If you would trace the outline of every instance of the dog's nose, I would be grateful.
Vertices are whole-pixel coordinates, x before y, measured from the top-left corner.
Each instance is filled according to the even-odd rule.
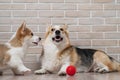
[[[54,32],[58,35],[61,33],[59,32],[61,31],[57,30]]]
[[[39,38],[39,42],[41,40],[40,36]]]

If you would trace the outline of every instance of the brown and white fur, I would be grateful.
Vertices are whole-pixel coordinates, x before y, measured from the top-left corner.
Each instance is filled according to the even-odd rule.
[[[3,71],[9,68],[13,70],[11,71],[15,72],[13,73],[17,75],[18,74],[23,74],[27,72],[31,72],[31,70],[29,68],[25,67],[25,66],[22,60],[23,60],[24,57],[28,47],[31,46],[37,46],[41,38],[37,37],[39,36],[34,36],[33,32],[28,28],[26,26],[25,21],[17,30],[16,32],[7,43],[3,44],[0,44],[0,73],[2,74]]]
[[[91,72],[89,71],[100,72],[100,73],[102,72],[119,71],[120,69],[120,63],[115,60],[107,55],[105,52],[97,50],[91,49],[82,49],[75,47],[70,44],[68,31],[67,29],[67,25],[59,26],[61,25],[54,25],[56,26],[52,26],[48,27],[46,34],[46,36],[45,40],[43,44],[43,51],[42,55],[40,59],[42,64],[41,69],[35,71],[36,74],[40,74],[51,73],[58,73],[58,75],[62,75],[66,74],[66,69],[69,65],[73,65],[77,68],[77,72]]]

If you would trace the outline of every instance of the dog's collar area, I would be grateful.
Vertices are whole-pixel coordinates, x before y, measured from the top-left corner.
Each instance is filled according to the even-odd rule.
[[[56,42],[59,42],[63,40],[64,39],[60,36],[55,36],[57,37],[53,37],[52,40]]]

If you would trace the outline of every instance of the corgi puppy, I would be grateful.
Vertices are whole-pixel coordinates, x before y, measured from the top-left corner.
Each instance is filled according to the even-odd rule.
[[[39,42],[41,39],[40,37],[36,36],[34,36],[33,32],[28,28],[26,26],[25,21],[17,30],[16,32],[7,43],[3,44],[0,44],[0,74],[2,74],[4,70],[8,68],[12,69],[12,71],[13,71],[15,75],[27,73],[25,72],[31,72],[31,70],[29,68],[25,67],[25,66],[22,60],[23,60],[24,57],[28,47],[31,46],[37,46]]]
[[[35,71],[35,74],[55,73],[58,73],[58,75],[66,75],[66,68],[70,65],[76,66],[77,72],[92,72],[90,71],[102,73],[114,71],[120,71],[120,63],[116,61],[116,60],[109,56],[104,52],[99,50],[91,49],[83,49],[76,47],[72,46],[70,43],[69,36],[67,28],[67,25],[59,26],[61,25],[54,25],[56,26],[52,26],[48,27],[46,34],[45,40],[43,44],[43,52],[40,59],[41,59],[41,69]]]

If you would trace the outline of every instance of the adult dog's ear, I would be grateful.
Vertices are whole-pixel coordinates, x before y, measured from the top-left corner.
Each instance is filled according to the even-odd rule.
[[[68,30],[66,29],[68,29],[68,25],[66,24],[63,25],[64,29]]]
[[[52,26],[53,25],[48,25],[48,28],[47,26],[46,31],[45,37],[46,39],[49,34],[51,30]]]
[[[50,30],[52,27],[52,25],[47,25],[46,32],[50,31]]]

